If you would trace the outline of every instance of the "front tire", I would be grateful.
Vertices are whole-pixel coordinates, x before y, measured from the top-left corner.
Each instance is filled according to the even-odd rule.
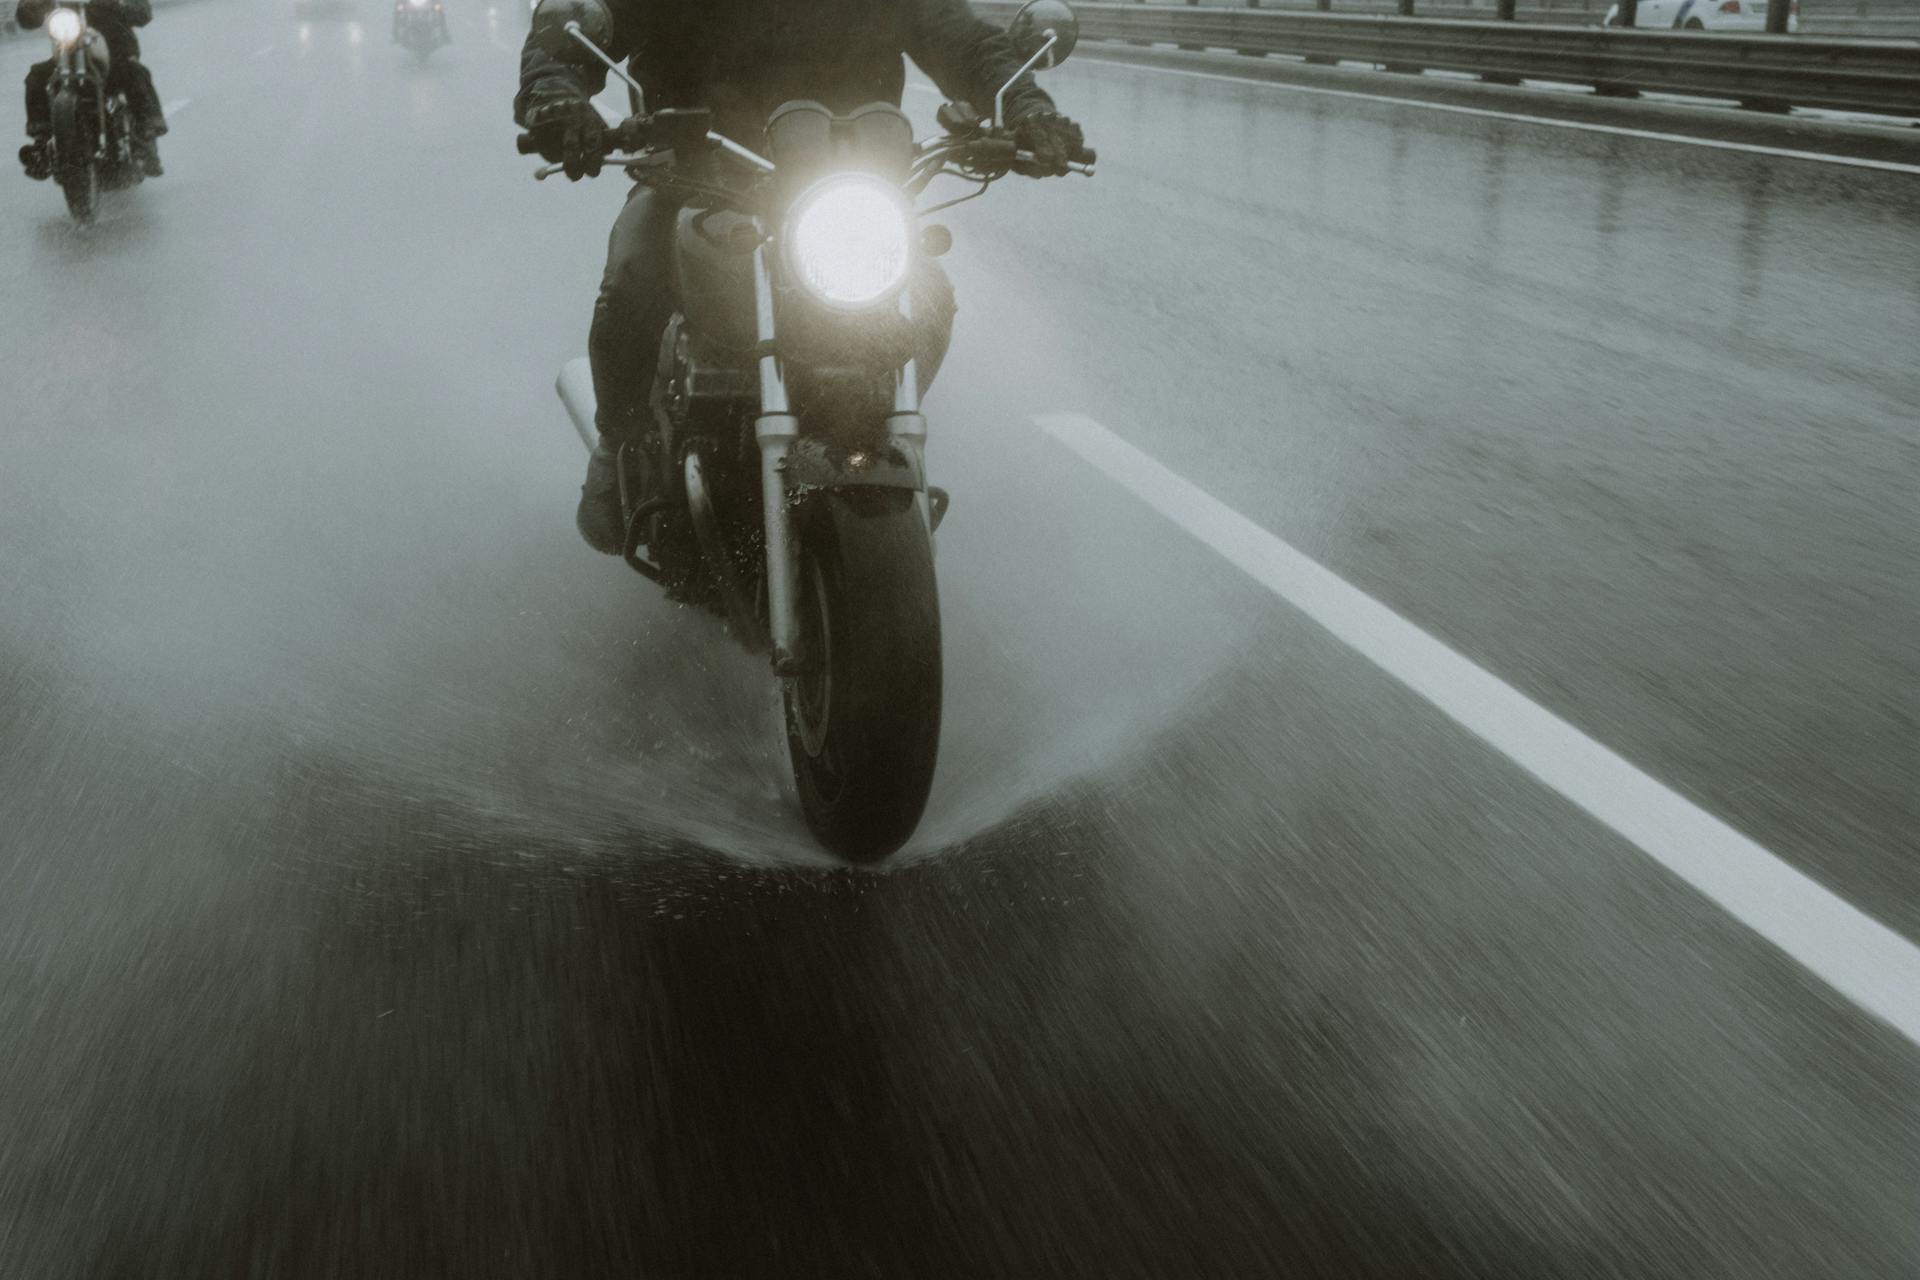
[[[875,861],[892,853],[910,838],[925,808],[937,757],[942,697],[940,621],[931,540],[913,492],[869,487],[819,494],[799,516],[800,564],[798,602],[807,672],[784,681],[787,738],[802,809],[810,829],[826,848],[851,861]]]
[[[94,161],[90,130],[82,123],[80,98],[74,92],[61,92],[54,99],[52,105],[52,121],[55,150],[55,176],[64,194],[70,214],[78,224],[91,223],[97,209],[100,185],[98,167]]]

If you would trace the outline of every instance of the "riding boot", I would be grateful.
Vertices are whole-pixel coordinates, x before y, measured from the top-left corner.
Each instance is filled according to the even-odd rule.
[[[591,453],[576,515],[577,529],[591,548],[604,554],[621,555],[625,551],[626,533],[619,478],[619,438],[603,434]],[[643,458],[641,469],[646,470]]]
[[[46,136],[34,136],[27,145],[19,149],[19,159],[28,177],[37,181],[48,179],[52,173],[52,157]]]

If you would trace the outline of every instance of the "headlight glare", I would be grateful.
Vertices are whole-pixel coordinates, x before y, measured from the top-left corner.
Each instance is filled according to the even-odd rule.
[[[826,179],[802,195],[789,215],[785,238],[787,263],[796,281],[814,298],[838,310],[860,310],[892,297],[905,282],[909,268],[911,229],[907,205],[894,187],[877,179],[859,175],[843,175]]]
[[[84,29],[84,24],[80,15],[72,9],[55,9],[46,19],[46,28],[51,40],[62,46],[70,45],[79,39]]]

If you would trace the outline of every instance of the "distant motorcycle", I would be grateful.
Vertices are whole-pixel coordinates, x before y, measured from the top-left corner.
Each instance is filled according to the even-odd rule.
[[[394,9],[393,40],[411,51],[421,63],[425,63],[435,49],[451,42],[443,0],[398,0]]]
[[[54,49],[54,69],[48,83],[52,132],[48,145],[52,174],[63,192],[70,214],[77,223],[86,224],[94,218],[102,191],[132,187],[143,180],[131,108],[124,92],[107,90],[111,60],[106,40],[88,26],[85,0],[62,0],[46,18],[45,27]]]
[[[651,405],[657,440],[645,461],[631,442],[618,455],[629,565],[679,599],[715,608],[749,649],[769,652],[783,695],[787,745],[805,820],[819,841],[846,859],[875,860],[898,849],[918,825],[933,779],[942,708],[941,632],[931,539],[947,508],[947,494],[926,484],[919,374],[914,361],[907,285],[917,258],[945,253],[952,239],[944,227],[920,224],[913,202],[943,173],[986,185],[1033,166],[1000,117],[1008,81],[989,116],[950,102],[939,113],[945,135],[916,144],[908,118],[893,104],[875,103],[838,118],[816,102],[785,103],[770,117],[765,158],[712,131],[707,110],[667,110],[635,115],[611,131],[607,163],[683,201],[675,243],[682,309],[665,330]],[[1062,62],[1077,37],[1077,20],[1063,0],[1036,0],[1017,14],[1008,33],[1029,70]],[[580,0],[542,0],[535,13],[536,36],[558,55],[577,44],[640,91],[582,25],[605,14]],[[595,400],[585,358],[564,367],[557,388],[583,440],[595,442]],[[1095,154],[1085,150],[1070,168],[1090,175]],[[641,496],[642,474],[661,477],[656,494]],[[520,135],[522,154],[538,151],[533,134]]]

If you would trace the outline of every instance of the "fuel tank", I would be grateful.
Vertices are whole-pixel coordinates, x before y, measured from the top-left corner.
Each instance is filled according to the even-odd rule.
[[[750,357],[756,342],[751,248],[756,236],[752,218],[732,211],[682,209],[678,218],[675,259],[679,296],[688,327],[703,349],[722,359]]]

